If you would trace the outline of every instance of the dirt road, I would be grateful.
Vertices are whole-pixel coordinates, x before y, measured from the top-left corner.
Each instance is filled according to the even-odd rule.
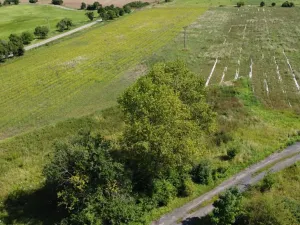
[[[213,206],[209,205],[199,209],[195,212],[189,214],[189,212],[198,206],[202,203],[211,199],[215,196],[223,192],[227,189],[231,187],[236,186],[242,191],[246,190],[248,186],[255,183],[259,181],[263,178],[267,171],[262,171],[261,173],[255,174],[255,172],[259,171],[265,167],[272,165],[269,172],[275,172],[281,170],[290,166],[294,164],[295,162],[300,161],[300,142],[288,147],[281,152],[272,154],[268,157],[262,161],[249,167],[225,181],[221,184],[212,190],[181,207],[176,209],[170,213],[165,215],[158,220],[153,222],[152,225],[166,225],[183,224],[187,225],[195,219],[206,215],[213,210]],[[180,223],[177,221],[182,221]]]
[[[24,47],[25,50],[27,51],[32,49],[35,48],[39,47],[51,42],[67,36],[77,32],[83,30],[92,26],[100,22],[102,22],[102,19],[99,19],[97,20],[87,24],[71,30],[55,36],[44,40],[35,44],[29,45]]]

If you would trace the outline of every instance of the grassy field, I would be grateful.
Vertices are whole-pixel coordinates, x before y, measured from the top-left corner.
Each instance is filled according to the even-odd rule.
[[[0,7],[0,39],[7,39],[10,34],[14,33],[19,34],[25,31],[33,32],[36,26],[45,26],[50,27],[50,32],[49,36],[53,36],[53,35],[58,33],[55,26],[56,26],[57,22],[64,18],[69,18],[73,21],[75,26],[79,26],[84,24],[88,22],[87,18],[82,11],[67,10],[59,8],[58,7],[28,4],[23,5]]]
[[[114,82],[116,78],[137,65],[144,59],[158,50],[176,37],[185,25],[189,24],[205,11],[205,9],[181,8],[176,9],[162,8],[141,11],[124,17],[106,26],[101,26],[84,33],[78,34],[53,46],[40,48],[29,52],[21,58],[17,58],[0,65],[0,105],[0,139],[26,130],[32,127],[36,128],[42,125],[72,117],[85,115],[107,107],[115,103],[116,97],[127,85],[120,83],[116,87]],[[138,71],[143,71],[143,67],[137,67]]]
[[[183,50],[183,34],[179,36],[175,42],[165,48],[154,56],[152,61],[157,61],[175,59],[179,58],[187,62],[191,70],[201,75],[208,86],[221,84],[230,85],[230,81],[235,80],[241,77],[248,77],[251,81],[253,89],[254,95],[269,108],[282,109],[289,109],[297,113],[300,113],[300,63],[298,51],[300,47],[298,37],[300,33],[300,29],[297,22],[300,9],[298,8],[287,9],[279,7],[268,7],[262,8],[253,6],[239,9],[232,7],[222,7],[209,10],[187,29],[187,50]]]

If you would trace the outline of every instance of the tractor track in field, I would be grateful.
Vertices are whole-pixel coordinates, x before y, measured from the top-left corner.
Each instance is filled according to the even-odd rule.
[[[254,184],[263,179],[265,175],[268,171],[272,173],[279,171],[292,165],[298,161],[300,161],[300,142],[288,147],[282,151],[274,153],[265,159],[249,167],[228,179],[216,187],[212,190],[206,193],[184,205],[163,216],[159,220],[152,222],[152,225],[163,225],[186,224],[184,225],[192,224],[196,220],[206,215],[211,212],[213,208],[212,204],[207,205],[199,208],[202,204],[212,199],[229,188],[236,186],[242,191],[245,191],[250,185]],[[269,168],[265,167],[272,166]]]

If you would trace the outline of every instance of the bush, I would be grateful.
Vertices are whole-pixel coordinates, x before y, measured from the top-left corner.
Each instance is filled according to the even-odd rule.
[[[52,0],[52,4],[57,5],[62,5],[63,4],[63,0]]]
[[[293,2],[289,2],[287,1],[283,3],[282,6],[283,7],[294,7],[295,6]]]
[[[260,4],[260,7],[264,7],[265,6],[265,2],[262,1]]]
[[[242,1],[238,2],[237,3],[237,7],[241,7],[245,5],[246,4]]]
[[[27,45],[31,43],[32,40],[33,42],[34,37],[32,33],[28,32],[23,32],[20,37],[21,37],[23,44]]]
[[[191,196],[192,195],[194,191],[194,187],[193,183],[191,179],[187,179],[183,181],[181,187],[179,189],[179,195],[183,197]]]
[[[260,186],[260,191],[263,192],[271,190],[271,189],[275,183],[275,179],[274,176],[273,176],[269,173],[267,174],[266,174],[262,181],[262,182]]]
[[[38,37],[39,38],[43,39],[46,38],[49,32],[49,31],[48,27],[44,26],[39,26],[35,28],[34,35]]]
[[[158,206],[165,206],[172,200],[175,195],[176,197],[176,189],[169,181],[165,180],[155,180],[153,186],[153,191],[152,198],[157,202]]]
[[[134,1],[135,2],[131,2],[125,5],[124,6],[124,7],[129,6],[131,8],[140,8],[150,5],[150,3],[148,2]]]
[[[238,147],[234,146],[230,147],[227,151],[227,156],[229,160],[231,160],[235,158],[235,157],[239,152],[239,151]]]
[[[39,1],[37,0],[29,0],[29,3],[37,3]]]
[[[127,14],[131,13],[131,9],[130,6],[124,6],[123,8],[126,14],[127,12]]]
[[[117,18],[116,12],[113,10],[108,10],[107,13],[109,21],[110,20],[115,20],[113,19]]]
[[[199,184],[208,185],[212,180],[212,169],[211,164],[209,161],[205,160],[202,160],[192,171],[192,178],[194,182]]]
[[[57,23],[56,28],[61,32],[65,30],[68,30],[72,25],[73,27],[73,23],[72,20],[68,18],[65,18],[63,19]]]
[[[86,9],[87,6],[85,2],[82,2],[81,5],[80,9],[82,10]]]
[[[24,53],[25,52],[23,42],[21,38],[21,37],[18,36],[14,34],[12,34],[9,36],[9,40],[8,45],[10,53],[14,55],[15,56],[22,56]]]
[[[229,134],[224,132],[225,131],[219,131],[221,132],[217,132],[215,135],[215,142],[217,146],[220,146],[223,142],[224,144],[228,143],[228,142],[233,140],[233,139]]]
[[[85,14],[89,19],[91,22],[94,18],[94,12],[86,12]]]
[[[277,6],[276,5],[276,3],[274,2],[270,5],[273,7]]]

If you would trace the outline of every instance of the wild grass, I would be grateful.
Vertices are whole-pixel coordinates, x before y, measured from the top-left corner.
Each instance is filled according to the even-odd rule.
[[[19,34],[26,31],[33,33],[36,26],[45,26],[49,27],[50,31],[49,36],[52,36],[58,33],[56,30],[56,25],[61,19],[66,18],[70,18],[73,22],[75,26],[79,26],[89,22],[83,11],[67,10],[56,7],[49,5],[43,5],[26,4],[22,5],[14,5],[10,6],[0,7],[0,39],[7,40],[9,35],[13,33],[15,34]]]

